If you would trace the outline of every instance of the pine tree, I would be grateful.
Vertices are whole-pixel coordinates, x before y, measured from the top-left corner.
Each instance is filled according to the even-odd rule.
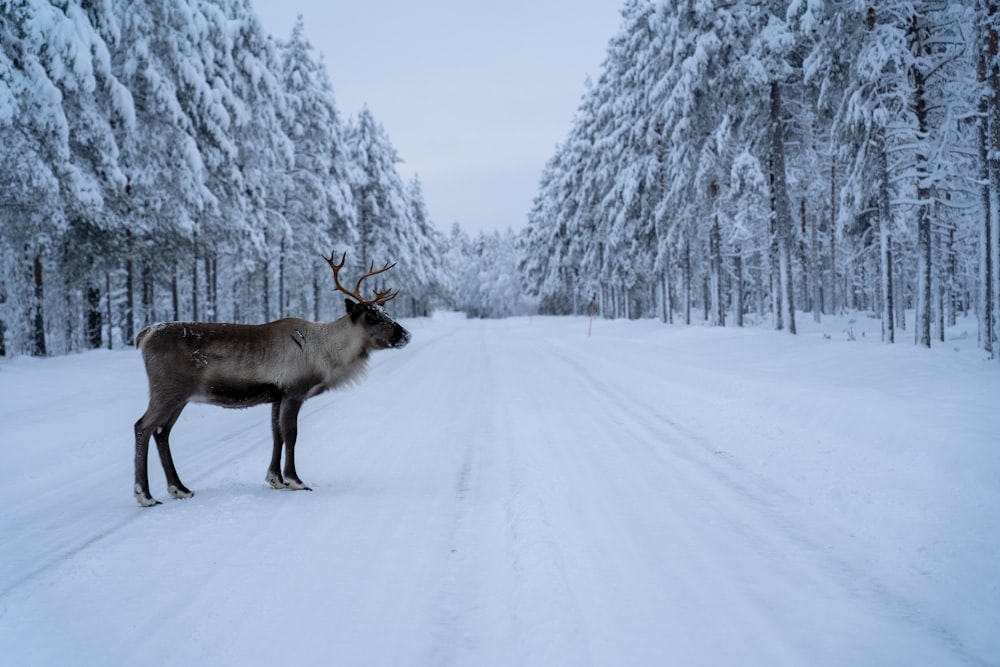
[[[93,245],[104,246],[103,238],[121,228],[120,208],[112,203],[121,197],[126,180],[118,166],[118,148],[113,131],[114,125],[129,126],[133,121],[130,96],[112,73],[110,55],[103,36],[115,37],[115,25],[106,4],[89,5],[86,12],[77,1],[54,5],[43,2],[16,2],[2,5],[3,78],[9,98],[0,117],[9,131],[4,131],[7,164],[19,164],[4,187],[3,205],[10,222],[6,235],[12,251],[4,255],[23,267],[7,277],[17,295],[13,309],[22,311],[21,326],[12,329],[22,344],[30,340],[27,351],[40,355],[49,352],[48,334],[59,335],[58,350],[73,348],[81,338],[72,318],[79,292],[71,288],[51,290],[60,275],[72,285],[77,277],[107,266],[107,253],[94,254]]]
[[[404,289],[404,302],[395,305],[395,309],[408,316],[426,316],[430,314],[433,304],[441,302],[444,291],[441,273],[442,255],[441,251],[442,239],[431,223],[419,176],[414,175],[408,184],[406,192],[407,208],[406,223],[401,237],[398,241],[398,252],[392,257],[398,264],[394,278]]]
[[[355,167],[352,184],[352,189],[356,210],[358,237],[355,262],[366,269],[372,264],[386,261],[393,256],[406,219],[407,210],[405,190],[396,168],[400,160],[385,131],[366,107],[361,112],[350,128],[348,139],[349,150]]]
[[[186,267],[192,267],[197,231],[207,213],[218,201],[210,186],[210,175],[203,150],[208,151],[198,127],[198,116],[209,109],[218,142],[225,142],[223,129],[230,120],[205,76],[205,61],[196,49],[208,46],[194,30],[193,7],[187,0],[116,0],[115,12],[121,31],[121,45],[111,54],[114,70],[133,97],[136,121],[133,128],[118,128],[122,167],[126,177],[128,228],[132,235],[135,261],[141,266],[144,321],[155,318],[152,293],[155,276],[168,283],[173,307],[163,315],[174,319],[195,314],[194,300],[183,300],[183,286],[178,283]]]
[[[339,203],[332,201],[335,189],[331,184],[340,131],[340,122],[325,73],[305,35],[301,15],[295,24],[290,39],[281,45],[281,67],[283,88],[287,102],[282,120],[285,133],[293,144],[294,160],[286,185],[282,213],[288,225],[290,237],[282,256],[288,258],[291,265],[286,271],[291,282],[300,285],[311,284],[312,310],[314,319],[321,319],[322,288],[329,279],[315,259],[319,253],[329,253],[334,245],[344,243],[344,232],[334,235],[334,225],[329,223]],[[299,306],[290,310],[307,311],[305,298],[310,292],[297,289]]]

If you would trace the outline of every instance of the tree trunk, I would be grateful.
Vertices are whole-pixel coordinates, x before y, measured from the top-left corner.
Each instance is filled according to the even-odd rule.
[[[214,271],[213,260],[210,253],[206,252],[204,259],[204,272],[206,288],[204,315],[205,321],[214,321],[217,319],[215,297],[213,286],[214,282]]]
[[[945,342],[945,286],[948,278],[942,274],[947,265],[943,260],[945,230],[942,230],[932,236],[934,264],[936,269],[933,276],[933,297],[934,301],[933,308],[937,330],[937,338],[941,343]],[[934,218],[940,221],[943,228],[948,224],[943,221],[940,212],[936,210]],[[936,204],[935,209],[939,208]]]
[[[981,195],[983,212],[981,225],[979,231],[979,245],[980,301],[979,305],[981,341],[982,348],[992,356],[993,351],[992,278],[993,267],[990,249],[991,229],[995,222],[997,212],[994,206],[995,197],[991,193],[991,187],[994,181],[994,162],[990,157],[990,148],[994,122],[988,107],[989,97],[983,96],[980,105],[980,155],[982,187]]]
[[[245,304],[245,300],[242,295],[245,293],[245,283],[240,281],[232,281],[233,290],[232,295],[232,304],[233,322],[240,323],[244,323],[243,314],[243,304]]]
[[[102,339],[102,331],[103,321],[101,309],[101,292],[98,286],[91,284],[86,288],[86,297],[87,309],[85,319],[85,343],[89,349],[97,349],[101,347]]]
[[[83,349],[77,336],[76,326],[78,322],[77,314],[79,314],[81,310],[75,287],[70,285],[64,281],[61,290],[63,294],[63,306],[64,338],[63,353],[79,352]]]
[[[721,235],[718,216],[716,213],[709,231],[710,263],[710,272],[711,324],[718,326],[725,326],[725,304],[723,296]]]
[[[682,262],[684,299],[685,322],[686,326],[691,324],[692,290],[692,273],[690,251],[690,240],[685,237]]]
[[[142,279],[142,325],[147,326],[153,322],[155,318],[153,311],[153,302],[154,298],[152,272],[149,262],[144,262],[141,273]]]
[[[793,226],[787,187],[787,179],[785,163],[783,112],[781,94],[781,84],[777,81],[772,81],[770,91],[770,144],[776,228],[778,247],[779,273],[779,289],[781,296],[781,306],[787,319],[788,332],[795,335],[796,331],[794,315],[794,288],[791,256],[792,232]]]
[[[757,313],[758,323],[763,323],[766,311],[764,280],[766,270],[765,261],[765,253],[760,249],[755,252],[757,269],[755,276],[755,288]]]
[[[783,305],[780,283],[780,276],[777,268],[779,265],[778,254],[779,256],[777,237],[772,215],[771,233],[770,239],[768,275],[769,279],[769,292],[771,299],[771,306],[775,329],[780,330],[784,330]],[[773,196],[772,197],[772,214],[774,205]]]
[[[882,342],[887,343],[894,343],[895,333],[893,299],[893,275],[891,237],[891,214],[889,188],[888,161],[884,128],[878,131],[875,149],[877,153],[879,181],[878,190],[879,241],[880,245],[882,326]]]
[[[278,274],[278,315],[280,319],[287,316],[287,306],[285,298],[285,260],[286,240],[283,234],[280,246]]]
[[[110,271],[105,271],[105,285],[107,312],[107,319],[108,333],[107,346],[109,350],[113,349],[113,307]]]
[[[192,321],[199,321],[199,299],[198,294],[199,290],[198,271],[198,256],[197,233],[195,232],[192,248],[192,277],[191,289],[192,295]]]
[[[125,305],[124,338],[126,344],[131,344],[134,338],[134,268],[132,255],[133,243],[133,236],[131,230],[126,229],[126,301]]]
[[[213,251],[210,264],[211,270],[211,285],[210,289],[212,314],[213,321],[219,321],[218,296],[218,258],[215,252]]]
[[[665,307],[666,323],[673,324],[673,313],[674,309],[673,290],[671,279],[671,258],[670,245],[665,246],[665,252],[663,276],[663,286],[665,298]]]
[[[894,234],[893,241],[893,260],[891,268],[895,271],[892,285],[894,290],[893,299],[895,310],[896,331],[906,331],[907,327],[906,310],[907,305],[905,263],[902,259],[903,253],[899,239]],[[916,337],[916,328],[914,333]]]
[[[814,215],[812,221],[810,239],[810,276],[812,309],[814,322],[818,323],[821,321],[822,297],[822,291],[821,278],[822,274],[818,235],[818,215]],[[803,217],[805,217],[805,201],[803,198],[802,205]]]
[[[707,273],[702,273],[702,296],[703,322],[709,322],[712,317],[712,300],[710,282],[710,275]]]
[[[834,314],[838,313],[836,290],[837,283],[836,272],[836,168],[835,157],[831,157],[830,209],[829,238],[829,248],[830,252],[829,259],[830,265],[828,274],[829,278],[826,301],[828,314]]]
[[[743,315],[745,306],[744,301],[744,293],[743,262],[741,246],[737,244],[734,250],[734,291],[735,295],[734,312],[736,326],[743,327],[744,323]]]
[[[1000,277],[998,273],[1000,261],[1000,190],[1000,67],[996,64],[1000,50],[1000,35],[995,27],[997,4],[994,0],[983,0],[981,19],[983,23],[982,40],[979,63],[980,79],[986,83],[985,92],[980,101],[980,155],[983,185],[983,221],[980,230],[980,326],[982,347],[994,358],[1000,359],[998,352],[997,316],[1000,309]]]
[[[925,347],[931,347],[932,263],[931,214],[930,202],[931,192],[927,180],[929,171],[927,154],[924,148],[928,132],[928,115],[926,97],[926,83],[923,70],[913,64],[911,71],[914,87],[914,109],[918,126],[918,147],[915,158],[916,166],[918,208],[917,215],[918,288],[917,301],[917,325],[918,343]],[[918,18],[913,16],[911,26],[911,37],[914,54],[919,56],[923,50]]]
[[[321,321],[320,305],[321,303],[321,291],[319,279],[317,272],[314,269],[313,274],[313,320],[317,322]]]
[[[667,271],[663,270],[660,274],[659,278],[660,314],[662,323],[668,323],[669,320],[668,305],[669,298],[667,293],[668,287]]]
[[[957,295],[957,259],[955,253],[955,240],[956,226],[953,219],[949,219],[947,235],[944,248],[947,271],[945,283],[945,297],[946,325],[952,327],[956,325]]]
[[[270,299],[270,286],[269,277],[270,265],[267,256],[268,250],[265,245],[265,256],[262,274],[263,282],[263,298],[262,302],[263,312],[263,321],[267,322],[271,320]]]
[[[172,316],[173,321],[180,321],[179,304],[179,287],[176,266],[172,272],[171,281]]]
[[[580,315],[579,295],[579,291],[577,287],[577,276],[575,271],[572,268],[567,271],[567,283],[569,286],[572,297],[572,315]]]
[[[40,254],[35,254],[33,264],[34,290],[34,297],[32,307],[32,328],[33,335],[32,356],[47,356],[44,320],[44,292],[43,267]]]
[[[798,257],[800,265],[800,275],[801,289],[793,300],[806,310],[812,310],[812,299],[810,286],[811,282],[811,266],[810,249],[805,244],[805,240],[809,238],[805,200],[803,198],[800,202],[800,219],[799,236],[802,240],[802,244],[791,243],[793,254],[798,245]]]

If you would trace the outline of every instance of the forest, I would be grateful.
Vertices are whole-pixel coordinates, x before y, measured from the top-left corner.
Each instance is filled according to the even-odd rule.
[[[340,115],[323,62],[308,42],[301,17],[288,39],[276,39],[264,32],[248,0],[3,0],[0,4],[0,160],[5,168],[0,194],[0,354],[47,355],[128,344],[144,325],[165,320],[260,322],[292,315],[321,320],[343,314],[323,254],[346,252],[352,272],[373,263],[398,262],[388,281],[405,292],[392,306],[399,316],[422,315],[439,306],[475,311],[481,302],[480,277],[497,290],[488,271],[468,272],[466,258],[512,242],[512,234],[442,235],[431,223],[418,176],[404,184],[396,168],[401,160],[381,124],[367,107],[347,121]],[[449,277],[462,274],[461,291]]]
[[[880,3],[824,0],[704,2],[627,1],[621,29],[611,40],[601,75],[587,86],[569,134],[547,163],[524,236],[526,283],[538,287],[543,313],[583,313],[594,301],[602,311],[625,317],[657,316],[668,322],[703,321],[722,326],[755,322],[795,333],[795,317],[854,310],[880,317],[884,343],[907,339],[929,348],[958,317],[977,318],[981,347],[996,357],[998,297],[998,184],[1000,180],[1000,81],[997,3],[987,0],[956,2],[892,0]]]
[[[587,81],[571,126],[540,175],[537,196],[515,231],[467,235],[458,224],[439,232],[425,203],[419,177],[404,182],[396,168],[401,158],[371,109],[344,119],[322,60],[308,42],[302,18],[287,38],[266,35],[248,0],[0,0],[0,162],[0,354],[40,356],[127,345],[142,326],[161,320],[260,322],[288,315],[327,320],[342,313],[322,254],[346,251],[353,269],[396,260],[389,283],[403,289],[393,314],[407,318],[447,307],[481,318],[527,313],[585,314],[728,326],[763,325],[795,333],[795,316],[858,311],[880,318],[885,343],[907,340],[929,348],[957,318],[975,318],[981,347],[995,358],[1000,300],[1000,75],[998,14],[993,0],[942,2],[626,0],[597,80]]]

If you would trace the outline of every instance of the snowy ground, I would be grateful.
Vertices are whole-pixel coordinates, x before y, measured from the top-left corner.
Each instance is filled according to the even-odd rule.
[[[933,350],[877,344],[879,322],[858,316],[849,342],[846,320],[815,325],[803,315],[797,338],[759,329],[672,327],[653,322],[596,321],[588,339],[587,320],[539,318],[486,322],[447,317],[408,322],[415,339],[406,350],[379,352],[361,386],[311,399],[301,417],[297,469],[314,492],[273,491],[263,483],[270,452],[267,407],[236,411],[190,406],[173,432],[174,460],[195,498],[170,501],[155,453],[151,454],[152,491],[165,505],[141,510],[132,498],[132,425],[145,408],[145,378],[138,353],[122,351],[0,362],[0,656],[9,665],[237,664],[378,665],[1000,665],[1000,367],[975,349],[975,324],[963,323]]]

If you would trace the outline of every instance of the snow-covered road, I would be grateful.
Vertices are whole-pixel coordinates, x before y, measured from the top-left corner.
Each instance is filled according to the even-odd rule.
[[[98,352],[52,360],[16,360],[0,367],[0,440],[6,465],[0,476],[0,652],[7,665],[199,664],[420,665],[999,665],[998,465],[985,446],[996,433],[995,401],[973,399],[975,391],[1000,389],[995,367],[953,356],[765,332],[674,328],[651,323],[598,322],[590,339],[586,320],[538,318],[488,322],[438,318],[407,323],[415,337],[408,349],[378,353],[362,385],[308,401],[300,419],[297,468],[314,493],[270,490],[263,481],[270,453],[269,409],[233,410],[189,406],[172,434],[174,460],[194,499],[169,501],[155,453],[150,460],[152,490],[165,504],[145,511],[131,499],[132,425],[145,408],[145,378],[136,352]],[[957,396],[919,397],[919,384],[942,381],[966,388]],[[951,458],[934,457],[943,436],[966,444]],[[871,379],[907,372],[897,395]]]

